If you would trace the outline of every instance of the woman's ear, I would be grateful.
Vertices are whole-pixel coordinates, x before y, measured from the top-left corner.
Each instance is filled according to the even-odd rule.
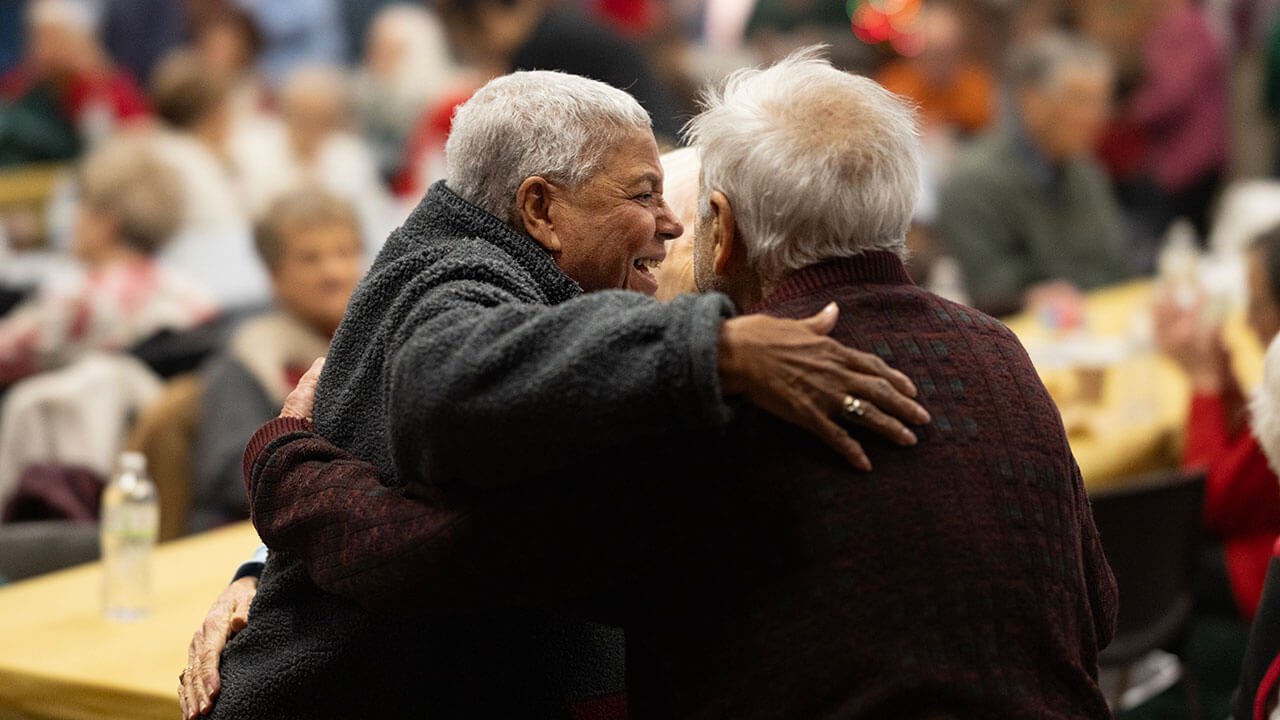
[[[561,244],[550,216],[552,204],[552,184],[541,176],[532,176],[525,179],[517,189],[516,208],[517,215],[526,232],[555,257],[561,251]]]

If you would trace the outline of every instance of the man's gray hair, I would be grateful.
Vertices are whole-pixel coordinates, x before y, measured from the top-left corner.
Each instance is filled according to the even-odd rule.
[[[1007,66],[1008,86],[1014,90],[1030,89],[1051,90],[1060,78],[1064,70],[1078,68],[1111,71],[1111,59],[1100,46],[1081,36],[1062,31],[1048,31],[1031,38],[1010,52]]]
[[[515,223],[517,189],[526,178],[539,175],[552,182],[574,187],[595,175],[608,152],[636,129],[650,129],[650,116],[630,94],[601,82],[561,72],[545,71],[525,71],[494,78],[457,109],[445,148],[447,184],[456,194],[509,223]]]
[[[710,216],[710,193],[718,189],[729,199],[753,268],[769,280],[820,261],[856,255],[868,250],[887,250],[906,257],[905,237],[916,203],[919,185],[920,149],[914,112],[908,105],[870,79],[836,70],[822,56],[822,46],[802,49],[767,70],[749,69],[734,72],[719,91],[711,90],[704,97],[704,111],[688,123],[687,136],[702,153],[699,216],[704,220]]]

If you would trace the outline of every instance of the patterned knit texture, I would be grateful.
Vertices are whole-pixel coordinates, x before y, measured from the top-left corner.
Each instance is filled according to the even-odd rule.
[[[1097,652],[1114,631],[1117,592],[1056,410],[1015,337],[998,321],[915,288],[894,255],[871,253],[809,268],[780,287],[760,310],[786,317],[806,317],[834,299],[843,307],[836,338],[882,357],[914,378],[934,419],[915,448],[898,448],[857,430],[877,469],[860,474],[808,435],[749,408],[725,432],[673,435],[661,446],[636,445],[631,452],[581,460],[576,473],[498,492],[476,489],[424,491],[418,499],[379,493],[378,469],[286,420],[272,421],[256,436],[245,459],[255,523],[268,543],[295,551],[323,588],[384,611],[499,605],[556,606],[626,626],[630,717],[1097,718],[1110,716],[1096,684]]]
[[[886,252],[810,266],[783,283],[757,310],[782,317],[805,317],[834,300],[842,309],[833,337],[850,346],[876,354],[914,379],[934,420],[919,431],[919,446],[903,449],[858,431],[876,469],[869,475],[850,470],[823,446],[772,419],[753,413],[735,427],[739,482],[725,482],[706,522],[732,540],[701,545],[725,572],[704,584],[684,583],[690,598],[701,598],[701,610],[683,611],[676,595],[644,632],[628,633],[629,650],[665,659],[652,679],[667,687],[677,714],[691,717],[1024,718],[1104,718],[1110,715],[1096,684],[1097,650],[1112,637],[1117,609],[1116,590],[1057,411],[1017,339],[1000,323],[969,308],[947,302],[912,285],[897,257]]]

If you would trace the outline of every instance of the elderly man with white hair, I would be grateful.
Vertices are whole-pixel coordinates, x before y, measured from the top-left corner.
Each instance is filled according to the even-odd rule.
[[[735,314],[723,294],[689,295],[661,305],[645,295],[656,289],[649,266],[663,257],[663,240],[683,232],[661,196],[663,176],[648,118],[632,97],[601,83],[559,73],[531,71],[494,79],[459,109],[447,148],[448,181],[436,184],[387,245],[353,296],[315,391],[314,427],[288,416],[260,430],[247,450],[254,517],[268,531],[274,519],[355,508],[356,520],[293,547],[264,532],[275,550],[265,567],[248,626],[227,644],[213,717],[565,717],[584,702],[597,711],[622,684],[619,639],[560,604],[548,606],[548,584],[534,570],[546,567],[540,537],[585,541],[581,515],[571,517],[562,535],[558,507],[591,498],[606,512],[586,521],[604,539],[592,552],[617,550],[581,572],[584,578],[616,577],[665,554],[634,556],[635,513],[614,524],[617,500],[646,485],[642,450],[679,436],[720,437],[734,414],[725,399],[735,396],[814,433],[840,463],[869,469],[863,446],[848,435],[850,426],[870,427],[895,443],[914,444],[917,437],[900,421],[927,422],[910,381],[877,358],[822,337],[837,318],[834,307],[799,321]],[[446,549],[433,558],[444,578],[435,595],[405,603],[417,585],[363,591],[359,604],[411,612],[377,614],[323,591],[316,583],[373,572],[411,554]],[[278,466],[314,472],[310,492],[287,498],[256,482],[261,470]],[[437,536],[405,548],[394,543],[405,505],[426,511]],[[338,537],[336,552],[320,560],[312,551]]]
[[[863,436],[877,472],[868,482],[818,441],[756,408],[744,407],[724,430],[689,429],[667,437],[660,456],[643,436],[631,435],[620,452],[564,451],[576,459],[574,473],[516,472],[518,485],[453,503],[446,488],[381,503],[382,549],[360,537],[334,541],[340,529],[358,526],[360,514],[336,498],[371,484],[378,468],[309,434],[296,406],[257,434],[245,459],[256,524],[269,544],[299,556],[320,586],[384,611],[442,607],[461,601],[570,609],[620,622],[626,630],[629,717],[1104,717],[1110,714],[1096,683],[1096,655],[1115,629],[1116,594],[1073,459],[1051,400],[1012,333],[989,317],[931,295],[910,283],[901,261],[916,190],[917,146],[912,112],[877,85],[802,52],[766,71],[739,72],[690,125],[703,159],[694,267],[700,290],[721,290],[739,306],[799,319],[834,301],[846,308],[833,337],[909,366],[940,413],[914,449]],[[680,296],[667,307],[694,306],[720,296]],[[848,395],[841,404],[851,419],[865,410],[862,400]],[[659,463],[619,463],[618,456],[661,459]]]

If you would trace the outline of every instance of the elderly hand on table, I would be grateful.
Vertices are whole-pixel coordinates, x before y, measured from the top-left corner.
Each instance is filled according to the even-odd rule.
[[[184,719],[191,720],[210,711],[220,690],[219,662],[222,651],[231,637],[247,626],[250,607],[258,586],[258,578],[250,575],[236,579],[216,599],[201,626],[194,635],[188,649],[188,664],[179,677],[179,700]],[[317,359],[286,398],[280,416],[310,420],[314,403],[314,391],[326,358]]]

